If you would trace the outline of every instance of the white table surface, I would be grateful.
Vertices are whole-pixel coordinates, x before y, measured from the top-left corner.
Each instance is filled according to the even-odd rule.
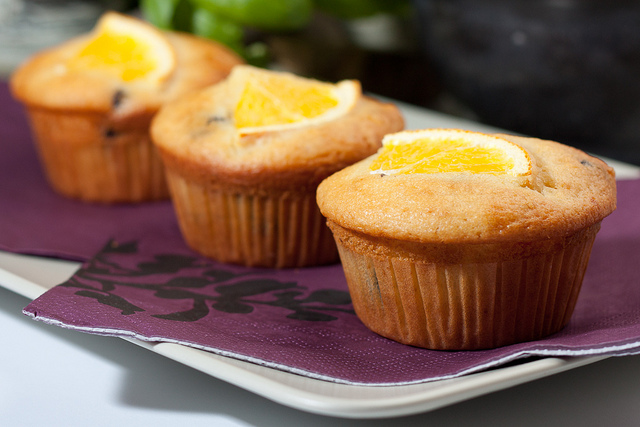
[[[365,425],[444,426],[640,426],[640,356],[610,358],[571,370],[417,415],[385,419],[354,420],[313,414],[281,405],[118,338],[95,336],[67,330],[34,321],[20,313],[30,300],[0,286],[0,426],[317,426]],[[38,283],[53,285],[59,283],[72,273],[76,264],[56,262],[55,267],[16,267],[13,262],[3,264],[0,258],[0,267]],[[453,126],[481,130],[488,129],[482,126],[404,106],[408,128]],[[614,162],[620,177],[639,177],[638,169]]]

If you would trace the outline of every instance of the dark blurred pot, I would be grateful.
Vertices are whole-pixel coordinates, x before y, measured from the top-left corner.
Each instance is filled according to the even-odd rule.
[[[445,86],[452,94],[469,107],[486,123],[534,136],[552,139],[605,155],[640,164],[640,1],[596,0],[414,0],[419,20],[418,30],[425,50],[437,68]]]

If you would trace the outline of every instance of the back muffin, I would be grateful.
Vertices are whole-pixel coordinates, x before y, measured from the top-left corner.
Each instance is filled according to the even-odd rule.
[[[149,127],[152,118],[162,105],[192,91],[215,83],[227,76],[232,67],[243,62],[239,57],[218,43],[182,33],[161,31],[141,20],[109,11],[101,18],[92,32],[35,55],[18,68],[11,77],[10,84],[13,95],[26,106],[35,140],[49,182],[56,191],[66,196],[93,202],[137,202],[169,198],[161,162],[150,140]]]

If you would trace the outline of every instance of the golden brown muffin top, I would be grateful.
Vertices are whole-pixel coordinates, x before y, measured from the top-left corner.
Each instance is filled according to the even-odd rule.
[[[380,147],[382,138],[385,134],[401,130],[405,124],[398,107],[359,94],[353,107],[343,115],[324,122],[286,130],[270,131],[240,136],[234,122],[234,110],[239,101],[242,79],[233,79],[233,74],[228,79],[163,107],[153,121],[151,132],[153,141],[159,149],[167,166],[204,183],[257,189],[297,189],[304,191],[316,187],[319,182],[330,174],[372,154]]]
[[[119,114],[127,115],[143,110],[157,110],[162,104],[183,94],[217,82],[227,76],[233,66],[243,63],[242,59],[225,47],[215,42],[184,33],[162,31],[161,35],[167,39],[175,54],[176,64],[174,70],[166,80],[154,85],[127,82],[98,73],[85,72],[72,69],[68,64],[88,42],[93,37],[91,33],[74,38],[58,46],[37,53],[20,66],[11,76],[10,85],[13,95],[22,102],[30,106],[63,110],[107,112],[117,107]]]
[[[516,176],[466,173],[418,173],[402,175],[389,175],[373,174],[369,168],[376,154],[331,176],[320,184],[317,194],[317,200],[322,213],[331,221],[346,229],[378,238],[424,243],[492,243],[506,241],[537,241],[571,235],[577,231],[597,223],[612,212],[616,206],[616,188],[613,170],[602,161],[574,148],[551,141],[507,135],[500,136],[524,148],[532,161],[532,173],[526,176]]]

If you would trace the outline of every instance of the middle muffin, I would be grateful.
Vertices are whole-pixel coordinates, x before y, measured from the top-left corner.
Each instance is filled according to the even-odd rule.
[[[376,152],[384,135],[403,129],[404,121],[397,107],[362,95],[359,82],[345,81],[334,84],[303,78],[289,73],[270,71],[247,66],[236,66],[228,78],[220,83],[164,107],[156,116],[151,127],[152,138],[162,157],[172,198],[182,233],[189,246],[201,254],[222,262],[253,266],[283,268],[328,264],[339,261],[336,246],[315,201],[316,188],[321,181],[333,173]]]

